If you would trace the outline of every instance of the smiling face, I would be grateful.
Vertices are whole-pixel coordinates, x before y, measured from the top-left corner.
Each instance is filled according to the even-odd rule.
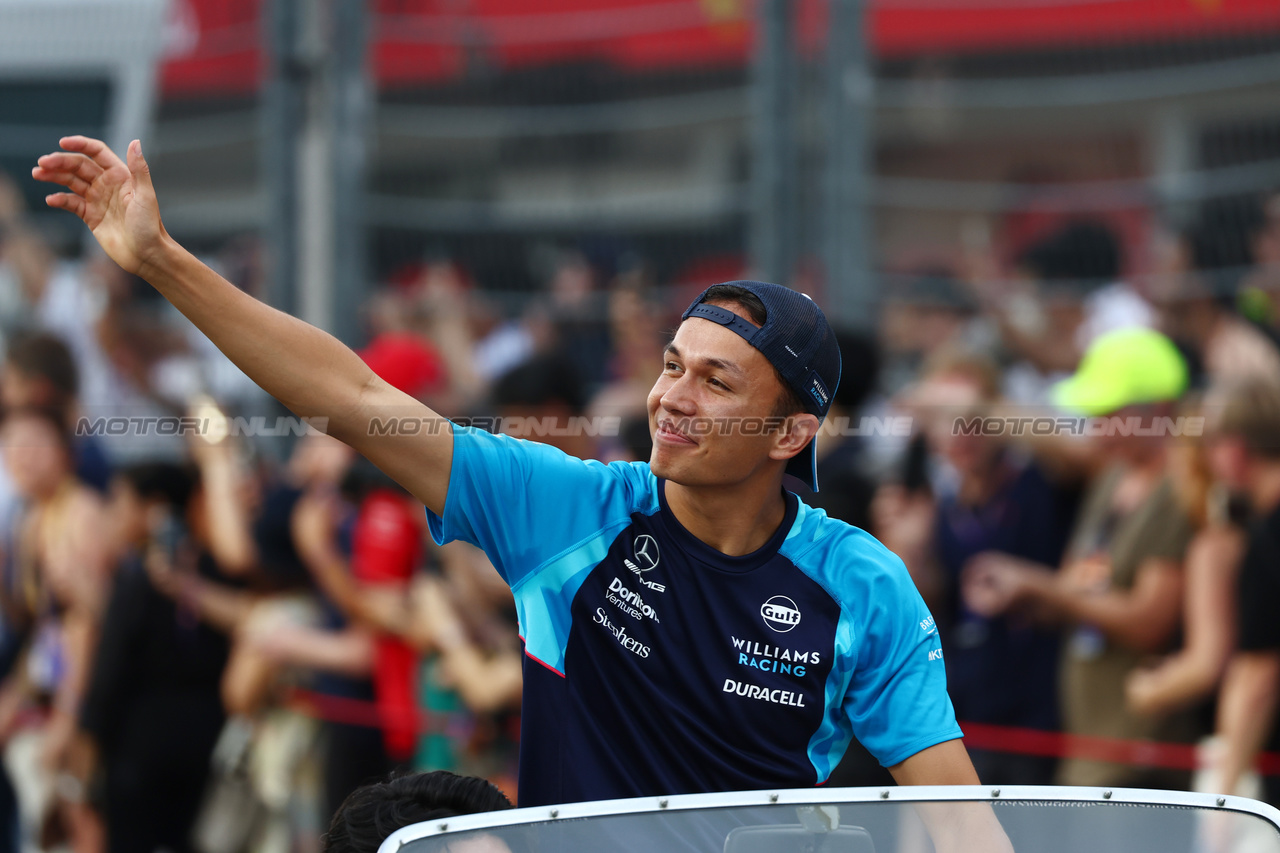
[[[800,451],[816,432],[819,420],[807,412],[785,416],[778,404],[787,397],[778,373],[761,353],[729,329],[699,317],[684,321],[664,353],[664,368],[648,397],[649,426],[654,439],[650,465],[654,475],[685,486],[732,485],[780,471],[786,461]]]

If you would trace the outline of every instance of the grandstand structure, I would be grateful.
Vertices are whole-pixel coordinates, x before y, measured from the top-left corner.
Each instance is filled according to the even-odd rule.
[[[753,204],[752,115],[759,101],[754,67],[762,2],[730,0],[380,0],[368,4],[368,161],[361,210],[371,277],[382,281],[428,254],[446,254],[460,261],[481,285],[499,291],[534,291],[545,246],[578,248],[605,270],[641,256],[662,282],[705,280],[735,274],[747,258]],[[1280,3],[1254,0],[868,0],[864,29],[875,72],[869,90],[849,94],[869,101],[873,143],[870,192],[875,267],[886,275],[953,263],[964,253],[998,242],[1005,253],[1062,216],[1096,215],[1113,223],[1124,236],[1130,273],[1149,271],[1152,228],[1185,221],[1205,202],[1280,184]],[[151,155],[171,231],[204,250],[269,224],[262,96],[272,69],[267,44],[269,0],[172,0],[165,13]],[[821,291],[818,238],[827,112],[822,69],[831,0],[785,0],[795,42],[796,253],[793,276]],[[326,35],[312,34],[312,58],[320,61]]]

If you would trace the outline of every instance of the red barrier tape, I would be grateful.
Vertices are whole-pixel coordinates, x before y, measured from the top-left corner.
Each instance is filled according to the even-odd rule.
[[[1034,729],[977,723],[961,723],[967,748],[1003,753],[1058,758],[1069,758],[1102,761],[1134,766],[1187,770],[1197,770],[1201,765],[1198,747],[1194,745],[1071,734]],[[335,696],[295,688],[290,694],[288,704],[299,712],[326,722],[369,727],[382,727],[385,716],[384,711],[370,701]],[[451,729],[457,715],[429,714],[419,711],[414,722],[419,732],[441,732]],[[1265,753],[1260,755],[1256,766],[1263,775],[1280,776],[1280,753]]]
[[[312,718],[333,723],[374,728],[380,728],[394,716],[370,701],[326,694],[295,687],[288,695],[286,702],[292,709]],[[414,714],[412,723],[420,733],[442,730],[446,717],[419,711]]]
[[[1015,754],[1102,761],[1137,766],[1187,770],[1199,769],[1202,764],[1197,745],[1147,741],[1139,741],[1097,736],[1079,735],[1034,729],[975,723],[961,723],[967,748]],[[1280,753],[1264,753],[1258,757],[1257,768],[1265,775],[1280,775]]]

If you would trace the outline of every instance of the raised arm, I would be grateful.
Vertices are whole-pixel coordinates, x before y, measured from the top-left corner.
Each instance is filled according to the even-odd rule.
[[[452,430],[445,420],[416,400],[379,379],[355,353],[329,334],[260,302],[223,279],[176,243],[163,227],[148,168],[137,140],[129,145],[126,164],[101,141],[75,135],[60,140],[62,151],[42,156],[32,174],[36,179],[59,184],[70,190],[47,196],[47,205],[74,213],[84,221],[107,254],[125,270],[147,280],[258,385],[302,418],[327,418],[328,432],[358,450],[436,513],[443,512],[452,458]],[[420,429],[375,429],[375,419],[385,424],[390,418],[411,419]]]

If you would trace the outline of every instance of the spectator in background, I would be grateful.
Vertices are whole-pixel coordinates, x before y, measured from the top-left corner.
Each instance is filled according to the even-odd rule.
[[[1081,220],[1068,223],[1025,249],[1015,263],[1020,276],[1035,284],[1035,301],[1011,302],[1005,293],[983,288],[985,310],[995,320],[1004,346],[1013,356],[1033,369],[1034,374],[1015,371],[1006,380],[1005,394],[1020,402],[1043,403],[1048,381],[1075,369],[1086,349],[1102,335],[1119,329],[1154,326],[1155,312],[1137,292],[1120,278],[1124,265],[1119,241],[1110,226],[1098,221]]]
[[[1239,281],[1239,287],[1234,289],[1235,305],[1242,315],[1258,325],[1274,339],[1280,336],[1280,210],[1280,190],[1274,188],[1264,193],[1222,197],[1205,201],[1200,207],[1198,225],[1216,236],[1211,246],[1212,254],[1211,263],[1223,276]]]
[[[994,558],[1023,560],[1055,568],[1061,560],[1079,496],[1074,483],[1064,482],[1005,437],[962,431],[964,423],[990,414],[999,404],[999,370],[991,360],[957,350],[937,353],[926,366],[921,384],[912,394],[913,410],[924,425],[928,447],[942,473],[935,478],[937,493],[921,499],[893,493],[888,485],[876,501],[878,527],[886,544],[910,560],[908,567],[923,589],[932,591],[931,611],[936,615],[946,654],[948,687],[959,721],[1056,731],[1059,721],[1057,680],[1059,647],[1057,626],[1040,625],[1020,611],[991,615],[969,608],[961,595],[961,578],[970,561]],[[982,779],[1003,784],[1052,784],[1055,766],[1054,760],[972,749],[971,755]]]
[[[536,304],[519,317],[507,316],[502,308],[480,294],[473,293],[468,301],[468,314],[474,330],[474,343],[470,350],[471,361],[476,374],[482,383],[488,383],[518,365],[549,344],[553,333],[545,313]]]
[[[445,360],[433,346],[416,333],[409,331],[382,331],[359,353],[366,363],[377,373],[397,388],[410,389],[407,393],[425,397],[439,395],[446,390],[448,378]]]
[[[1065,731],[1075,734],[1185,742],[1195,735],[1195,721],[1188,713],[1149,717],[1132,714],[1125,702],[1125,681],[1147,656],[1171,649],[1182,612],[1183,562],[1194,528],[1167,475],[1167,440],[1160,436],[1115,435],[1101,439],[1106,467],[1092,479],[1069,540],[1062,570],[990,551],[972,559],[963,576],[965,605],[978,616],[1023,615],[1072,625],[1062,659],[1062,714]],[[1061,407],[1093,416],[1138,417],[1150,426],[1152,417],[1168,415],[1187,385],[1187,369],[1174,344],[1154,331],[1133,328],[1104,335],[1091,346],[1075,375],[1054,389]],[[1187,788],[1187,773],[1133,768],[1072,757],[1060,765],[1060,784]]]
[[[113,481],[109,508],[112,531],[120,555],[79,725],[84,734],[76,774],[87,783],[95,765],[101,767],[109,853],[151,853],[156,850],[186,851],[208,775],[210,757],[225,719],[219,689],[230,646],[225,635],[197,618],[179,594],[176,601],[157,588],[151,573],[178,573],[165,581],[181,586],[189,575],[226,583],[208,549],[209,532],[192,470],[168,464],[142,464],[124,469]],[[146,560],[163,563],[148,572]]]
[[[379,727],[326,723],[328,743],[325,761],[325,808],[330,814],[355,787],[398,767],[410,767],[417,742],[417,653],[403,638],[409,630],[409,584],[420,567],[423,535],[420,514],[393,482],[359,459],[343,483],[342,498],[318,490],[303,496],[293,514],[292,529],[298,552],[314,577],[325,616],[320,626],[284,625],[252,637],[256,648],[278,664],[312,671],[311,688],[325,695],[372,702],[378,708]]]
[[[555,331],[556,347],[566,352],[572,352],[581,367],[580,380],[592,392],[609,380],[610,329],[607,320],[605,300],[596,290],[596,272],[584,255],[577,252],[566,252],[558,260],[547,286],[552,320]]]
[[[70,433],[76,475],[84,483],[105,494],[109,486],[111,471],[105,452],[96,437],[86,431],[82,435],[76,430],[77,402],[79,375],[72,353],[59,337],[46,333],[22,333],[11,338],[0,378],[0,401],[7,411],[35,406],[62,413],[65,429]]]
[[[325,694],[376,702],[382,730],[329,722],[325,793],[330,812],[357,785],[396,766],[410,766],[418,744],[418,652],[405,639],[411,630],[410,585],[423,563],[424,518],[419,507],[399,486],[361,459],[343,481],[344,502],[335,494],[336,453],[350,461],[350,449],[327,436],[311,436],[307,442],[331,462],[314,466],[321,476],[311,476],[290,511],[288,540],[315,582],[325,616],[321,625],[277,624],[251,635],[252,645],[276,664],[316,670],[317,685]],[[445,366],[433,348],[410,332],[384,332],[360,354],[377,374],[404,393],[420,397],[439,392],[444,382]]]
[[[4,261],[16,282],[16,299],[0,309],[8,314],[0,318],[0,330],[7,337],[23,332],[42,332],[58,336],[74,356],[80,402],[90,415],[158,416],[172,413],[170,404],[158,399],[152,384],[151,370],[162,356],[181,346],[180,338],[137,306],[133,291],[137,281],[103,257],[78,265],[59,260],[41,234],[20,218],[9,226],[3,243]],[[152,435],[144,442],[133,436],[104,436],[103,441],[115,461],[128,461],[162,452],[180,456],[182,442],[175,438]]]
[[[901,284],[887,289],[880,328],[883,368],[881,379],[887,393],[894,394],[910,384],[918,375],[920,368],[934,351],[949,346],[979,346],[984,333],[975,322],[977,318],[977,305],[962,283],[947,270],[934,270],[904,277]]]
[[[57,333],[64,337],[82,335],[91,323],[98,307],[73,267],[60,263],[46,240],[25,217],[25,211],[20,209],[15,215],[12,211],[5,215],[3,242],[3,264],[10,286],[5,288],[0,323],[6,336],[20,330],[41,329]]]
[[[6,757],[11,769],[25,826],[33,833],[58,837],[70,832],[80,842],[91,829],[86,823],[83,805],[57,797],[52,780],[65,768],[95,647],[110,567],[108,527],[100,494],[75,479],[70,441],[60,412],[38,409],[25,409],[7,413],[0,433],[6,466],[18,493],[26,502],[3,591],[6,623],[26,639],[22,656],[0,687],[0,732],[8,735]],[[33,710],[40,722],[15,733],[16,720]]]
[[[637,270],[618,276],[609,292],[608,319],[613,351],[610,368],[610,381],[593,396],[588,411],[592,417],[620,417],[626,420],[642,419],[647,424],[645,405],[654,370],[661,362],[664,340],[659,306],[651,300],[643,273]]]
[[[491,401],[505,431],[520,437],[541,441],[579,458],[596,458],[598,449],[595,435],[585,428],[588,422],[585,416],[587,396],[578,366],[583,360],[576,354],[571,359],[566,350],[536,355],[503,375],[494,384],[491,390]]]
[[[1158,716],[1189,709],[1211,713],[1210,700],[1220,685],[1223,672],[1234,647],[1237,631],[1236,596],[1238,570],[1244,547],[1243,508],[1240,502],[1231,499],[1225,484],[1213,481],[1205,446],[1198,438],[1180,441],[1170,450],[1169,467],[1171,481],[1198,532],[1187,549],[1181,647],[1173,654],[1131,673],[1125,686],[1129,708],[1136,714]]]
[[[436,260],[428,264],[416,281],[410,305],[411,330],[416,332],[436,350],[445,367],[442,387],[419,391],[418,395],[436,411],[459,413],[468,411],[483,397],[488,388],[475,360],[474,323],[478,300],[461,270],[453,262]]]
[[[979,352],[995,348],[991,325],[977,313],[977,304],[962,282],[946,270],[935,270],[905,278],[901,286],[896,285],[886,290],[883,320],[879,328],[879,387],[887,397],[873,400],[866,405],[866,414],[892,424],[891,418],[905,416],[909,404],[906,398],[922,367],[936,351],[959,347]],[[924,468],[925,447],[914,437],[901,435],[891,430],[874,429],[862,439],[864,462],[868,471],[879,480],[890,480],[904,485],[909,492],[921,490],[927,473]]]
[[[593,395],[586,414],[597,424],[603,418],[620,418],[618,434],[602,441],[603,461],[648,461],[652,448],[646,404],[653,373],[661,361],[665,341],[661,306],[652,299],[646,274],[642,267],[618,275],[611,287],[609,297],[609,322],[613,351],[610,382]]]
[[[505,790],[515,793],[521,698],[523,657],[514,607],[509,591],[475,589],[476,576],[497,577],[483,552],[468,547],[458,548],[451,545],[440,548],[443,576],[424,576],[415,587],[413,636],[418,649],[426,656],[421,681],[423,707],[436,725],[420,741],[417,766],[424,769],[461,768],[499,782]],[[456,725],[460,717],[467,720],[467,726]]]
[[[422,565],[425,531],[421,513],[399,486],[361,459],[344,482],[344,491],[353,504],[349,532],[349,560],[339,541],[342,510],[334,506],[333,496],[317,491],[301,499],[293,515],[292,532],[299,554],[310,569],[326,605],[338,611],[325,629],[289,628],[284,636],[277,632],[259,638],[263,650],[273,650],[279,662],[332,670],[321,658],[308,658],[307,651],[337,632],[356,632],[369,642],[367,674],[372,678],[372,695],[382,718],[383,748],[393,764],[404,765],[411,759],[417,742],[416,685],[417,656],[402,638],[408,630],[410,583]]]
[[[1280,632],[1275,610],[1280,602],[1280,385],[1253,379],[1223,389],[1220,411],[1213,411],[1208,450],[1215,474],[1247,500],[1252,516],[1239,575],[1237,604],[1239,624],[1237,647],[1228,664],[1219,697],[1217,731],[1222,740],[1218,787],[1222,793],[1256,795],[1240,785],[1264,746],[1280,747],[1275,721],[1280,702]],[[1275,776],[1267,776],[1261,796],[1273,805],[1280,805],[1280,787]]]
[[[1253,376],[1280,382],[1280,351],[1263,331],[1237,314],[1233,306],[1237,285],[1244,270],[1238,266],[1228,266],[1230,258],[1224,251],[1233,238],[1209,217],[1198,222],[1183,238],[1183,269],[1173,271],[1159,279],[1153,289],[1162,328],[1186,352],[1192,375],[1192,384],[1199,387]]]
[[[864,529],[871,529],[871,504],[876,486],[866,474],[861,436],[856,432],[860,425],[859,416],[863,404],[877,385],[880,356],[875,343],[864,335],[847,330],[837,330],[836,335],[842,357],[842,377],[823,427],[815,439],[820,492],[814,492],[802,483],[794,482],[789,485],[808,505],[823,509],[830,516]]]

